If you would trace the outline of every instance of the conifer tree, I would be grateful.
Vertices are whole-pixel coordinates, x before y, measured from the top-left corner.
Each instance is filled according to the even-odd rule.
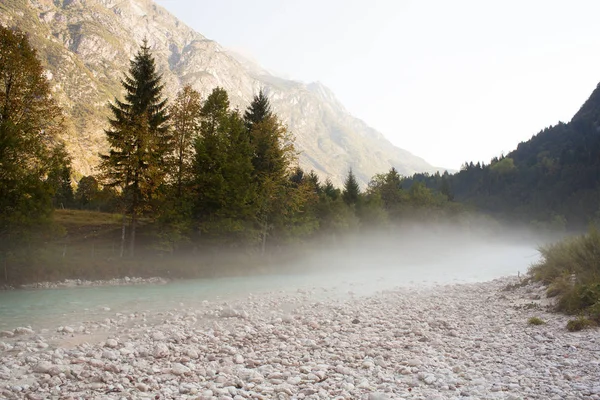
[[[340,190],[334,186],[330,179],[331,178],[327,178],[323,187],[323,192],[325,195],[333,200],[337,200],[340,196]]]
[[[352,169],[350,169],[344,183],[344,188],[342,193],[342,197],[344,201],[347,205],[355,205],[359,203],[360,197],[360,188],[355,176],[354,175]]]
[[[169,133],[167,107],[167,100],[162,98],[161,76],[157,73],[154,59],[145,39],[141,47],[130,64],[130,70],[121,81],[126,93],[123,101],[117,100],[109,105],[113,116],[109,119],[110,127],[106,132],[110,150],[108,155],[102,155],[101,167],[105,184],[111,187],[117,187],[121,189],[124,202],[124,215],[129,215],[131,221],[130,254],[134,255],[137,223],[138,216],[151,206],[151,200],[156,196],[158,188],[163,184],[167,170],[167,159],[172,149],[172,137]],[[123,224],[122,247],[123,251],[124,231]]]
[[[263,89],[261,89],[258,95],[255,96],[252,102],[244,114],[244,121],[247,129],[251,132],[255,125],[268,119],[273,116],[270,103]]]
[[[287,218],[300,209],[304,196],[294,188],[291,182],[288,178],[297,155],[292,138],[287,129],[272,112],[270,103],[262,89],[249,106],[244,115],[244,120],[249,133],[253,151],[253,178],[257,188],[257,203],[258,209],[256,217],[261,240],[261,252],[265,252],[267,236],[274,228],[283,228]]]
[[[211,237],[231,237],[244,240],[253,231],[249,225],[253,220],[255,205],[255,184],[252,178],[253,169],[252,164],[253,152],[243,120],[237,111],[230,111],[227,92],[221,88],[215,88],[202,107],[201,135],[197,138],[195,146],[196,152],[193,167],[194,179],[193,183],[195,200],[195,216],[200,224],[200,231]]]

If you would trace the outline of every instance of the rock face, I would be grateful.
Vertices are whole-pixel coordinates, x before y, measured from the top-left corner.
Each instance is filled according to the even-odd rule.
[[[300,164],[307,169],[314,169],[321,177],[329,176],[338,186],[351,166],[361,183],[365,183],[376,173],[385,172],[393,166],[403,175],[419,171],[430,172],[437,170],[422,159],[394,146],[379,133],[360,120],[350,115],[330,91],[320,83],[306,84],[276,77],[255,64],[223,49],[220,45],[189,28],[151,0],[7,0],[0,3],[0,24],[25,30],[46,66],[57,97],[68,115],[68,129],[64,134],[77,171],[83,174],[91,173],[98,160],[97,154],[106,149],[103,130],[106,126],[107,103],[122,94],[120,80],[129,67],[129,62],[145,37],[151,47],[164,80],[166,97],[172,98],[183,85],[190,84],[206,97],[216,85],[228,90],[233,106],[243,109],[262,86],[266,90],[276,111],[295,136],[297,147],[301,151]]]

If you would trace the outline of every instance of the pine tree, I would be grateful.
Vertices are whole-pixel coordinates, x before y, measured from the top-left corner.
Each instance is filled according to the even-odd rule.
[[[139,215],[151,206],[151,201],[164,181],[167,170],[167,159],[172,149],[172,137],[169,133],[167,107],[167,100],[162,98],[161,76],[157,73],[154,59],[145,39],[140,49],[130,64],[129,72],[121,82],[126,92],[124,101],[116,100],[110,107],[113,117],[109,119],[110,127],[106,132],[110,150],[108,155],[102,155],[101,168],[106,185],[121,188],[124,204],[124,215],[129,215],[131,220],[130,255],[134,255],[137,220]],[[122,246],[123,251],[124,229],[123,225]]]
[[[352,169],[350,169],[344,183],[344,188],[342,193],[342,197],[344,201],[347,205],[355,205],[359,203],[360,197],[360,188],[355,176],[354,175]]]

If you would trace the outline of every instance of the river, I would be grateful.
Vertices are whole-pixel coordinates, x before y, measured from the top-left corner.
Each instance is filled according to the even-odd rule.
[[[311,272],[304,273],[261,275],[246,277],[174,281],[160,285],[85,287],[6,291],[0,292],[0,330],[12,329],[19,326],[30,326],[36,329],[103,319],[114,316],[117,312],[124,314],[147,311],[164,311],[185,307],[192,307],[204,300],[223,301],[269,291],[293,291],[318,289],[314,291],[314,297],[365,295],[402,286],[481,282],[509,275],[524,274],[539,255],[534,246],[514,244],[493,244],[462,247],[419,260],[403,257],[402,253],[380,254],[375,251],[347,257],[336,256],[327,261],[328,268],[310,268]],[[308,265],[318,264],[322,259],[316,258],[304,261]]]

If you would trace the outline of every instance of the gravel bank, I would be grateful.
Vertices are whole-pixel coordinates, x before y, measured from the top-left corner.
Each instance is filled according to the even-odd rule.
[[[533,285],[506,292],[502,289],[517,278],[506,278],[485,283],[441,286],[430,288],[402,288],[363,298],[333,296],[315,303],[314,296],[323,297],[323,290],[262,294],[233,304],[204,302],[201,306],[164,313],[115,314],[114,318],[37,332],[24,327],[0,334],[0,397],[10,399],[86,398],[121,399],[307,399],[600,399],[600,335],[597,329],[571,333],[565,330],[567,317],[546,312],[543,288]],[[544,326],[529,326],[526,320],[535,315],[547,322]]]
[[[129,278],[128,276],[123,278],[116,278],[108,280],[95,280],[67,279],[63,281],[55,282],[42,282],[20,285],[18,289],[52,289],[61,288],[84,287],[107,286],[141,285],[148,284],[164,284],[168,282],[166,279],[158,277],[145,278],[135,277]],[[5,289],[15,289],[11,287],[5,287]]]

